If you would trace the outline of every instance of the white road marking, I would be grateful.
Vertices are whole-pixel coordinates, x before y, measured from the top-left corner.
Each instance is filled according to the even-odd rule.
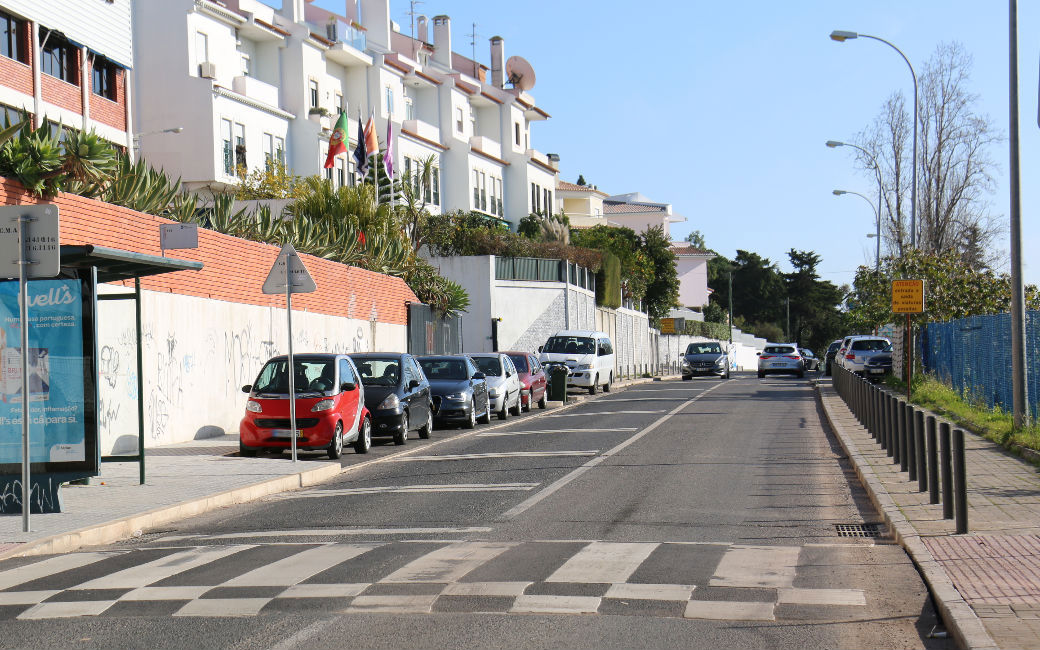
[[[577,413],[550,414],[543,416],[544,418],[567,417],[583,417],[587,418],[592,416],[607,415],[638,414],[655,414],[665,412],[662,410],[626,410],[622,411],[610,411],[587,413],[589,412]]]
[[[604,597],[608,598],[643,600],[685,601],[690,599],[695,589],[695,585],[661,584],[620,583],[611,585]]]
[[[766,546],[734,546],[723,555],[716,569],[715,576],[708,582],[712,586],[739,587],[784,588],[793,587],[800,547]]]
[[[256,616],[263,607],[273,599],[269,598],[231,598],[223,599],[215,598],[213,599],[197,599],[189,602],[172,615],[174,616],[219,617],[235,617]]]
[[[119,601],[156,601],[179,600],[194,600],[215,587],[203,585],[204,586],[179,586],[157,587],[141,587],[127,593],[120,597]]]
[[[784,588],[777,591],[779,604],[826,605],[851,606],[865,606],[866,602],[863,590],[855,589],[836,589],[822,588],[818,589],[804,588]]]
[[[320,546],[303,551],[263,566],[225,582],[221,586],[239,587],[286,586],[293,585],[343,562],[363,554],[383,544],[333,544]]]
[[[759,620],[770,621],[775,620],[774,611],[775,604],[768,602],[699,601],[692,600],[687,604],[684,614],[684,618],[719,620]]]
[[[57,594],[61,590],[43,590],[39,591],[24,591],[0,592],[0,606],[17,605],[35,605]]]
[[[5,589],[41,578],[48,577],[67,571],[79,568],[121,553],[107,552],[103,553],[79,553],[53,557],[31,564],[0,572],[0,590]]]
[[[467,596],[519,596],[523,594],[526,588],[532,584],[531,582],[473,582],[471,583],[456,583],[448,584],[442,592],[442,595]]]
[[[414,560],[382,579],[380,583],[446,583],[455,582],[471,571],[516,545],[511,542],[459,542],[436,550]]]
[[[512,519],[523,513],[609,457],[614,455],[653,431],[671,417],[723,384],[719,383],[683,403],[625,441],[567,474],[504,513],[498,520],[503,521]]]
[[[637,431],[634,426],[629,428],[594,428],[572,429],[537,430],[519,431],[491,432],[479,434],[478,437],[498,437],[524,435],[545,434],[574,433],[587,433]]]
[[[600,401],[604,404],[609,404],[625,402],[656,402],[666,400],[675,400],[681,398],[673,397],[665,397],[661,398],[645,397],[626,398],[620,397],[622,398],[609,398]]]
[[[628,578],[660,544],[654,543],[631,543],[595,542],[583,548],[547,578],[545,582],[594,583],[624,583]]]
[[[320,490],[284,495],[287,499],[353,495],[391,493],[424,493],[447,492],[521,491],[526,491],[538,487],[541,483],[499,483],[497,484],[443,484],[421,485],[385,486]]]
[[[509,612],[514,613],[538,613],[561,614],[587,614],[596,613],[601,602],[599,597],[575,596],[537,595],[520,595],[515,601]]]
[[[599,450],[578,450],[574,451],[536,452],[503,452],[447,455],[402,457],[393,462],[445,461],[470,460],[496,458],[519,458],[554,457],[595,456]]]
[[[490,532],[493,528],[489,527],[426,528],[368,528],[346,529],[318,529],[274,530],[220,534],[201,536],[194,536],[193,539],[203,540],[277,537],[311,537],[315,536],[326,537],[372,535],[377,536],[388,535],[449,534],[453,533],[464,534]]]
[[[23,620],[33,620],[87,616],[98,616],[117,602],[113,600],[102,600],[100,601],[86,601],[52,602],[40,603],[20,614],[16,619]]]
[[[157,560],[119,571],[72,587],[73,590],[97,589],[131,589],[145,586],[183,572],[209,563],[252,547],[243,545],[233,545],[224,547],[209,547],[195,548],[166,556]]]
[[[359,596],[353,599],[345,611],[350,613],[367,612],[402,613],[431,613],[433,604],[440,595],[379,595]]]
[[[341,598],[357,596],[371,585],[367,583],[345,583],[343,584],[297,584],[290,587],[276,597],[280,598]]]

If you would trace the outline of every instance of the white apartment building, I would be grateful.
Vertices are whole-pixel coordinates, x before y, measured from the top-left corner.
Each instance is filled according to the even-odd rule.
[[[599,225],[605,225],[630,228],[637,233],[641,233],[651,227],[661,227],[666,238],[670,238],[670,224],[686,222],[686,218],[674,213],[671,204],[655,202],[637,192],[611,196],[593,186],[575,184],[557,180],[557,201],[555,209],[566,214],[572,226],[578,228],[589,228]]]
[[[556,160],[531,147],[531,124],[549,118],[528,93],[511,85],[505,74],[504,40],[491,38],[491,69],[451,50],[451,24],[448,16],[417,17],[415,38],[402,33],[390,17],[390,0],[345,0],[343,14],[332,13],[303,0],[285,0],[281,10],[255,0],[166,0],[134,3],[135,70],[134,121],[140,137],[140,155],[193,188],[219,191],[237,183],[236,169],[254,170],[277,158],[300,176],[326,172],[337,186],[354,182],[351,153],[338,156],[333,170],[323,170],[331,129],[341,109],[349,114],[350,149],[355,145],[358,115],[374,116],[381,151],[385,151],[388,120],[394,131],[394,165],[398,178],[432,155],[436,172],[426,198],[432,210],[475,210],[513,224],[531,212],[549,212],[555,204]],[[179,126],[185,130],[176,135],[165,131]]]

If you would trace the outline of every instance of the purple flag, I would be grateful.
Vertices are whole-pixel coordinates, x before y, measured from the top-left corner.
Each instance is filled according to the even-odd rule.
[[[394,179],[394,172],[393,155],[394,157],[393,140],[392,123],[388,118],[387,128],[386,147],[383,157],[384,165],[387,177],[392,180]]]

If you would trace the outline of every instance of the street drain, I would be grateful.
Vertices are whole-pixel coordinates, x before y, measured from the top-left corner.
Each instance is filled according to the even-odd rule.
[[[878,524],[867,523],[863,524],[835,524],[836,531],[839,537],[850,537],[873,538],[881,537],[882,533],[879,529]]]

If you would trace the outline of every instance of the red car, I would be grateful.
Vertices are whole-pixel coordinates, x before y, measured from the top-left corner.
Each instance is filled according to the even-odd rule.
[[[532,353],[513,351],[506,351],[502,353],[508,355],[518,372],[521,385],[521,409],[529,411],[536,402],[541,409],[546,408],[546,399],[547,381],[546,376],[536,356]]]
[[[352,442],[356,453],[366,453],[371,445],[371,427],[370,416],[364,405],[364,390],[353,362],[345,354],[295,354],[293,358],[297,450],[325,451],[331,459],[340,458],[345,442]],[[243,386],[243,392],[248,393],[245,416],[240,423],[240,454],[254,457],[259,450],[282,450],[290,448],[292,432],[290,424],[288,361],[285,355],[271,358],[262,368],[254,384]]]

